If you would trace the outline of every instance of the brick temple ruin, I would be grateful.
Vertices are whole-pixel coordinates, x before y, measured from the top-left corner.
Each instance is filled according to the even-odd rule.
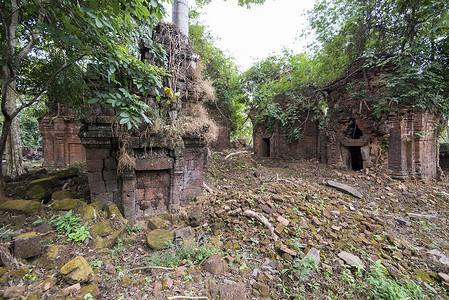
[[[85,162],[86,158],[85,154],[85,150],[78,135],[78,131],[82,125],[80,121],[78,120],[76,112],[70,109],[67,105],[61,104],[57,104],[57,106],[50,110],[49,113],[39,119],[39,130],[43,140],[43,167],[64,167],[79,162]]]
[[[289,143],[286,139],[286,128],[275,122],[271,131],[265,125],[255,124],[253,135],[255,155],[279,157],[286,156],[302,158],[316,158],[327,164],[338,168],[350,170],[359,170],[380,163],[380,159],[387,153],[387,166],[393,178],[402,179],[413,178],[422,179],[439,177],[439,161],[438,144],[436,128],[436,116],[427,110],[403,106],[392,106],[390,114],[382,114],[379,119],[374,116],[372,102],[380,100],[386,89],[384,74],[393,74],[393,66],[387,66],[382,69],[365,67],[366,60],[360,59],[352,64],[340,78],[319,91],[325,92],[328,106],[327,115],[329,122],[325,129],[319,130],[317,121],[310,121],[301,112],[302,118],[296,122],[301,123],[302,136],[298,140]],[[284,106],[289,99],[282,99],[279,103]]]
[[[199,120],[208,114],[197,103],[201,101],[201,91],[197,90],[195,70],[198,57],[191,49],[187,40],[175,25],[161,24],[155,27],[156,40],[166,49],[169,66],[179,66],[171,78],[166,78],[163,85],[171,87],[181,95],[171,103],[168,111],[163,112],[158,103],[155,94],[148,96],[144,101],[155,109],[160,111],[160,131],[153,128],[134,130],[124,132],[114,119],[115,115],[113,108],[97,105],[86,118],[80,132],[81,141],[86,149],[86,158],[88,173],[88,178],[92,201],[113,202],[123,209],[125,217],[131,222],[163,212],[175,212],[183,205],[202,192],[203,180],[203,169],[206,163],[207,155],[206,140],[213,124],[207,122],[198,125]],[[141,48],[142,59],[151,60],[150,47],[142,43]],[[184,117],[185,123],[180,124],[178,128],[169,127],[170,123],[179,123]],[[192,116],[187,115],[190,110]],[[190,100],[197,95],[196,99]],[[188,124],[191,119],[192,124]]]

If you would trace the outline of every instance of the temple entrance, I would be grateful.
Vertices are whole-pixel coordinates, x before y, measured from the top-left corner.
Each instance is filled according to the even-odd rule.
[[[349,162],[351,166],[350,166],[353,171],[357,171],[363,169],[363,161],[361,151],[361,147],[359,146],[350,146],[346,148],[348,148],[350,157],[349,158]],[[355,119],[351,119],[349,123],[349,129],[348,127],[347,137],[355,140],[360,139],[363,135],[362,131],[360,129],[356,123]]]
[[[261,156],[266,157],[270,157],[270,138],[262,138],[261,141]]]

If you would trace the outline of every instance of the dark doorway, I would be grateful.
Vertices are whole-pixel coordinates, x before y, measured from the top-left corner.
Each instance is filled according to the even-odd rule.
[[[363,169],[363,161],[361,151],[361,147],[359,146],[349,146],[348,149],[350,153],[350,158],[352,170],[357,171]],[[360,129],[356,123],[355,119],[350,119],[348,130],[348,137],[352,139],[360,139],[363,135],[362,131]]]
[[[261,156],[268,157],[270,156],[270,138],[262,138],[261,143]]]
[[[363,169],[363,161],[361,153],[361,147],[359,146],[350,146],[352,147],[348,147],[350,154],[351,163],[352,169],[353,171],[357,171]]]

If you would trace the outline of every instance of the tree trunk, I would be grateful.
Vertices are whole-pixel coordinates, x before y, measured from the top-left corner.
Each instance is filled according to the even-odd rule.
[[[24,173],[24,169],[22,165],[22,144],[20,136],[20,128],[19,123],[17,117],[11,120],[9,131],[5,132],[8,135],[5,147],[6,159],[6,175],[14,178]],[[5,107],[7,116],[10,116],[15,112],[16,106],[15,81],[6,87]],[[7,128],[3,128],[3,130],[7,130]]]
[[[4,175],[0,174],[0,199],[5,198],[6,196],[6,188],[3,176]]]

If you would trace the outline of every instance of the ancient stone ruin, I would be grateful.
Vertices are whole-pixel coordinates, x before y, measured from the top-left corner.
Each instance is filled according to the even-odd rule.
[[[201,193],[203,182],[203,170],[207,157],[206,143],[214,134],[215,124],[207,117],[207,113],[201,103],[207,96],[201,88],[204,84],[197,68],[197,55],[192,52],[187,40],[174,25],[160,24],[155,28],[156,38],[166,51],[169,69],[173,72],[171,77],[164,79],[163,85],[172,89],[179,97],[171,99],[170,104],[166,101],[157,101],[155,93],[141,100],[153,107],[152,125],[148,127],[143,126],[137,130],[127,130],[121,127],[114,118],[115,114],[111,107],[97,105],[86,118],[80,132],[81,141],[86,149],[86,158],[89,184],[92,201],[115,202],[123,211],[125,216],[130,222],[160,213],[177,211],[181,205]],[[152,59],[148,46],[142,43],[141,48],[142,59],[148,60]],[[164,94],[163,88],[160,94]]]
[[[253,125],[253,146],[255,155],[264,157],[291,158],[303,158],[308,159],[318,157],[320,146],[319,131],[318,127],[319,123],[319,119],[313,116],[314,112],[309,109],[298,108],[297,112],[300,116],[292,127],[300,127],[300,133],[301,139],[295,139],[290,136],[288,127],[282,126],[280,121],[276,120],[268,124],[266,122],[262,123],[256,121],[254,111],[250,115]],[[292,104],[284,95],[278,95],[275,100],[279,105],[284,106]]]
[[[297,122],[302,131],[299,139],[291,142],[287,141],[287,128],[275,121],[271,129],[265,124],[258,124],[254,122],[254,150],[256,155],[277,157],[282,156],[289,156],[305,158],[316,158],[327,164],[338,168],[350,170],[360,170],[381,163],[381,159],[388,153],[386,163],[392,177],[401,179],[412,178],[437,178],[439,174],[439,164],[438,145],[436,129],[436,117],[427,110],[414,108],[406,104],[400,105],[392,105],[389,114],[381,113],[376,115],[373,104],[377,101],[381,100],[386,90],[385,83],[385,74],[393,74],[394,66],[386,66],[382,69],[366,67],[364,58],[354,62],[344,73],[341,77],[329,85],[321,89],[316,89],[321,95],[325,93],[328,106],[327,115],[320,115],[322,120],[325,116],[328,120],[327,126],[320,130],[318,128],[318,120],[312,121],[304,112],[299,109],[300,118]],[[288,105],[288,99],[283,98],[278,103]]]
[[[226,112],[221,109],[217,107],[208,107],[207,109],[208,113],[213,120],[216,124],[218,129],[217,132],[217,138],[207,145],[209,149],[215,151],[222,151],[231,148],[230,136],[230,132],[231,122],[229,116]]]
[[[43,167],[62,167],[76,163],[76,162],[85,162],[85,151],[78,136],[78,132],[81,126],[81,122],[76,118],[76,112],[70,109],[67,105],[61,104],[57,104],[57,106],[50,110],[48,114],[39,119],[39,130],[43,139]]]

